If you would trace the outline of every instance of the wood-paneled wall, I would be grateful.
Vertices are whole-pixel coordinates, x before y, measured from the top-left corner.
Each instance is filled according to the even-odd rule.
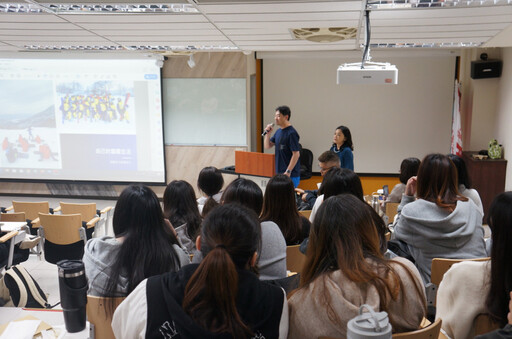
[[[191,68],[186,64],[190,56],[169,56],[164,65],[162,75],[163,78],[246,78],[247,70],[247,56],[239,52],[211,53],[204,52],[194,53],[194,60],[196,64],[195,68]]]

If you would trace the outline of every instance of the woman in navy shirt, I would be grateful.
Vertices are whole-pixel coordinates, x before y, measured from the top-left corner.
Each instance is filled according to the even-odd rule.
[[[345,126],[338,126],[335,131],[333,140],[333,144],[330,150],[334,152],[339,156],[340,160],[340,164],[341,168],[347,168],[353,171],[354,170],[353,153],[353,146],[351,134],[349,129]]]

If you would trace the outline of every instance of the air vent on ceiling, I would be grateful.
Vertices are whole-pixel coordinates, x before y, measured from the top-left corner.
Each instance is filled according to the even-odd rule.
[[[349,39],[354,39],[356,36],[357,28],[351,27],[331,27],[327,28],[304,28],[292,29],[290,30],[293,38],[300,40],[305,40],[322,43],[334,42]]]

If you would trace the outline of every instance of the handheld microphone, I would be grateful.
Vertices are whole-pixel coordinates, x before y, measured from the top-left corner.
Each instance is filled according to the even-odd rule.
[[[262,134],[262,136],[266,136],[264,135],[268,134],[268,130],[267,132],[266,128]],[[271,123],[271,127],[272,127],[276,124],[273,123]]]

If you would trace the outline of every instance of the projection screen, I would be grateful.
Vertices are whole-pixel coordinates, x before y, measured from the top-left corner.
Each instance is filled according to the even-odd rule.
[[[154,60],[128,59],[0,59],[0,179],[78,181],[165,183],[165,170],[161,97],[161,78],[160,69]]]

